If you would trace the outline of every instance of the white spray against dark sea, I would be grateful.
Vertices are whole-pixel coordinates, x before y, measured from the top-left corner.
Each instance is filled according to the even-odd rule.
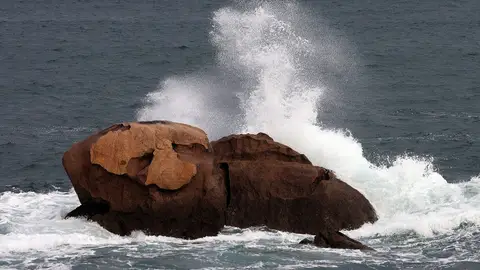
[[[376,166],[364,158],[361,144],[347,132],[323,128],[317,121],[318,106],[322,101],[322,93],[327,89],[316,80],[319,75],[307,70],[307,60],[320,52],[325,55],[324,65],[332,64],[331,56],[340,56],[341,51],[335,46],[320,46],[299,35],[299,27],[309,27],[296,21],[302,18],[294,4],[281,5],[290,9],[287,17],[277,6],[265,4],[260,7],[244,10],[225,8],[214,13],[211,40],[217,51],[219,71],[218,76],[239,76],[243,85],[235,89],[239,107],[230,112],[213,105],[211,100],[223,92],[232,90],[221,88],[206,77],[197,76],[167,79],[158,90],[148,96],[148,105],[139,112],[139,120],[168,119],[184,122],[199,126],[215,136],[228,135],[223,131],[256,133],[265,131],[275,139],[307,155],[314,163],[334,170],[339,177],[364,193],[376,208],[381,219],[374,225],[366,225],[360,229],[349,233],[355,237],[379,234],[383,235],[412,230],[426,237],[451,230],[464,223],[480,224],[480,180],[475,177],[466,183],[450,184],[433,168],[432,160],[411,156],[397,156],[391,166]],[[225,123],[230,124],[230,129],[224,127]]]
[[[431,160],[409,156],[396,157],[392,166],[376,166],[364,158],[361,144],[347,132],[324,128],[315,120],[325,95],[333,90],[322,84],[311,62],[341,70],[345,50],[334,38],[327,36],[319,42],[308,35],[309,25],[300,21],[304,16],[295,5],[285,4],[263,5],[245,9],[223,8],[214,13],[211,40],[217,52],[218,64],[214,74],[197,74],[163,80],[158,90],[148,95],[148,103],[138,114],[138,120],[167,119],[189,123],[204,128],[213,139],[235,132],[267,132],[276,139],[304,153],[316,164],[333,169],[344,180],[364,193],[376,208],[380,216],[379,222],[347,233],[355,238],[366,236],[360,240],[381,250],[397,244],[388,236],[412,230],[426,237],[439,232],[441,241],[456,242],[459,236],[451,231],[466,223],[480,226],[480,177],[473,177],[468,183],[448,184],[443,177],[434,170]],[[256,261],[263,250],[269,253],[262,258],[271,258],[285,268],[335,266],[345,263],[362,263],[383,264],[389,261],[382,252],[371,254],[340,250],[321,250],[295,246],[305,236],[254,228],[242,230],[230,228],[216,236],[191,241],[160,236],[156,237],[137,233],[124,237],[111,234],[95,223],[79,219],[62,219],[64,215],[80,204],[73,189],[69,192],[36,193],[32,192],[0,192],[0,269],[5,263],[16,268],[68,268],[92,259],[94,263],[102,263],[113,268],[116,259],[123,266],[130,260],[144,262],[144,258],[158,258],[151,263],[156,266],[174,256],[180,261],[205,262],[210,266],[215,259],[215,265],[221,265],[237,256],[236,248],[240,248],[240,259]],[[422,248],[431,244],[428,239],[425,244],[414,236],[410,242],[401,240],[399,260],[414,263],[426,260]],[[478,256],[468,244],[465,248],[456,248],[452,260],[478,260]],[[467,239],[471,239],[473,232],[467,228],[460,233]],[[277,250],[281,255],[275,256]]]

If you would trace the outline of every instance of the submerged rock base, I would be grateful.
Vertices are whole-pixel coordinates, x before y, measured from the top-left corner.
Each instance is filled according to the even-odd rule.
[[[373,249],[355,240],[348,237],[340,232],[332,232],[327,231],[318,233],[313,240],[309,239],[304,239],[298,244],[314,245],[318,247],[329,248],[350,249],[367,250],[373,250]]]

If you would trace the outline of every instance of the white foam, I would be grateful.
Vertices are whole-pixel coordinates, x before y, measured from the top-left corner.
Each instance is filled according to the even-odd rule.
[[[89,222],[84,219],[63,219],[66,213],[80,204],[73,189],[69,192],[59,192],[41,193],[27,192],[23,193],[5,192],[0,194],[0,257],[6,259],[17,259],[19,254],[31,254],[24,259],[31,259],[30,256],[39,257],[46,256],[50,258],[59,257],[74,257],[94,254],[94,249],[107,246],[117,249],[127,250],[130,248],[137,252],[138,247],[144,245],[152,245],[156,247],[150,251],[153,257],[158,256],[158,250],[174,252],[183,249],[189,250],[202,247],[214,250],[223,244],[227,246],[233,243],[251,246],[261,245],[266,246],[273,242],[292,244],[297,243],[305,236],[255,228],[241,230],[236,228],[227,227],[223,233],[217,236],[191,240],[160,236],[147,236],[141,232],[135,232],[127,237],[121,237],[108,232],[93,222]],[[149,256],[148,250],[141,254],[141,256]]]
[[[241,119],[230,122],[228,113],[219,116],[219,108],[204,100],[210,100],[209,85],[215,86],[208,78],[188,77],[167,79],[160,89],[150,95],[149,104],[139,112],[139,120],[164,119],[167,115],[170,120],[186,122],[202,127],[210,134],[218,134],[221,129],[219,120],[229,123],[235,132],[266,132],[276,139],[307,155],[314,163],[334,170],[341,178],[365,194],[376,208],[380,217],[379,222],[348,233],[357,236],[367,236],[377,234],[390,234],[412,230],[426,237],[451,230],[466,222],[480,225],[480,184],[477,178],[472,178],[470,182],[461,184],[450,184],[435,170],[431,159],[413,156],[396,156],[391,166],[377,166],[368,161],[363,155],[362,145],[348,131],[324,129],[316,120],[323,93],[332,91],[317,81],[321,74],[314,73],[308,66],[310,57],[325,65],[334,65],[333,57],[343,61],[341,45],[328,35],[320,42],[310,40],[301,33],[307,33],[311,26],[302,21],[303,15],[298,7],[291,3],[281,6],[263,3],[253,8],[242,9],[224,8],[215,12],[213,17],[212,44],[216,47],[218,58],[218,69],[223,71],[216,77],[228,79],[233,76],[242,78],[242,87],[233,90],[238,98]],[[213,121],[212,113],[218,117]]]
[[[394,156],[392,166],[376,166],[364,158],[362,146],[348,131],[326,129],[316,122],[318,104],[322,103],[322,94],[331,91],[318,81],[318,76],[305,64],[312,58],[324,65],[339,65],[348,58],[342,57],[342,46],[328,35],[320,42],[309,39],[308,30],[310,25],[302,22],[303,14],[295,5],[260,4],[253,8],[242,9],[226,8],[214,12],[211,39],[218,52],[218,62],[216,78],[196,74],[191,76],[166,79],[157,90],[147,97],[148,104],[138,114],[138,120],[168,119],[198,125],[215,137],[233,132],[267,132],[276,139],[304,153],[316,164],[335,170],[340,177],[366,195],[381,216],[378,222],[347,233],[354,237],[389,235],[412,230],[423,236],[431,236],[435,233],[449,233],[464,222],[480,225],[480,176],[474,177],[467,183],[450,184],[435,170],[431,159],[412,156]],[[20,266],[38,265],[38,258],[45,258],[45,267],[71,267],[62,263],[55,263],[54,258],[74,257],[94,254],[96,248],[109,247],[116,252],[123,252],[131,258],[156,258],[160,255],[177,255],[183,250],[192,256],[207,249],[222,252],[238,245],[254,251],[258,248],[278,251],[305,250],[310,251],[308,247],[292,246],[305,236],[266,230],[228,228],[218,236],[192,240],[150,236],[137,232],[128,237],[119,237],[104,230],[98,224],[79,219],[64,220],[62,216],[80,204],[72,189],[70,192],[54,192],[43,194],[29,192],[21,193],[5,192],[0,194],[0,259],[18,266],[18,260],[25,260]],[[308,259],[308,263],[297,262],[283,266],[289,268],[326,265],[333,267],[330,261]],[[362,259],[357,263],[363,263],[366,255],[352,251],[328,250],[332,254],[340,254],[343,258]],[[237,98],[235,108],[225,108],[223,101],[214,99],[225,93]],[[217,81],[238,79],[243,83],[233,89],[223,87]],[[379,244],[378,239],[365,239],[369,245]],[[420,251],[408,258],[415,260],[424,255]],[[326,252],[312,249],[316,257]]]
[[[80,219],[70,219],[64,220],[63,217],[67,212],[74,209],[79,203],[75,193],[72,191],[68,193],[56,192],[42,194],[31,192],[21,193],[5,192],[0,195],[0,239],[1,244],[0,248],[0,257],[15,253],[38,251],[42,252],[46,251],[53,252],[57,251],[61,253],[69,252],[61,247],[67,246],[71,249],[75,250],[82,247],[89,246],[124,243],[128,240],[109,233],[96,224]]]

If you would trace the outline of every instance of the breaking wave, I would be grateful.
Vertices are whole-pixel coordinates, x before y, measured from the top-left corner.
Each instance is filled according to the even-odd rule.
[[[278,141],[282,142],[307,155],[314,164],[332,169],[344,180],[365,194],[376,208],[380,218],[376,224],[366,225],[360,229],[349,233],[355,236],[387,235],[402,232],[413,231],[425,237],[452,230],[465,223],[480,225],[480,182],[478,177],[474,177],[468,182],[457,184],[449,183],[435,170],[432,159],[413,156],[395,156],[391,165],[380,165],[372,163],[364,157],[362,146],[348,131],[328,129],[317,120],[325,93],[332,93],[331,84],[323,82],[325,70],[347,73],[348,62],[353,61],[347,54],[348,46],[336,40],[330,31],[324,29],[320,38],[314,34],[300,7],[291,2],[280,4],[263,3],[254,7],[224,8],[214,12],[210,39],[217,52],[217,68],[211,72],[216,76],[207,76],[200,74],[176,78],[168,78],[160,85],[158,90],[148,95],[146,106],[138,112],[138,120],[169,119],[188,123],[204,128],[211,137],[215,138],[235,132],[266,132]]]
[[[387,258],[381,252],[374,256],[353,251],[320,251],[294,245],[305,236],[255,228],[243,230],[228,228],[218,236],[189,241],[165,237],[150,237],[138,232],[126,237],[116,236],[104,230],[97,224],[80,219],[61,219],[64,215],[79,204],[74,191],[42,193],[26,192],[0,192],[0,266],[66,268],[76,265],[88,266],[89,257],[97,264],[121,268],[149,258],[158,258],[160,250],[164,264],[172,257],[176,267],[184,261],[192,261],[214,266],[229,264],[239,268],[238,261],[264,261],[242,268],[281,267],[285,268],[335,266],[346,261],[353,263],[368,261],[378,265],[393,260],[415,263],[422,259],[432,263],[438,261],[424,256],[424,249],[434,245],[436,236],[450,243],[460,243],[459,239],[470,239],[469,229],[480,226],[480,177],[473,177],[464,183],[450,184],[435,170],[432,159],[415,156],[403,156],[391,157],[392,165],[374,164],[364,157],[362,145],[349,131],[325,128],[317,119],[322,113],[319,109],[336,90],[328,74],[349,76],[352,59],[348,42],[341,40],[323,25],[317,26],[315,34],[308,13],[293,2],[269,4],[262,0],[261,4],[218,9],[213,15],[210,39],[217,52],[217,66],[207,72],[200,72],[183,77],[166,78],[155,92],[148,95],[146,106],[138,112],[138,120],[167,119],[196,125],[206,130],[212,140],[231,133],[248,133],[266,132],[275,139],[307,155],[313,163],[332,169],[344,180],[362,192],[376,208],[380,218],[378,222],[347,233],[380,251],[385,249],[383,241],[418,255],[405,254]],[[459,260],[471,259],[470,247],[454,247]],[[389,240],[398,234],[402,235],[401,244]],[[421,244],[416,241],[419,237],[434,239]],[[158,261],[152,260],[150,267],[157,267]],[[454,234],[460,227],[466,233]],[[282,254],[273,256],[271,249]],[[193,265],[182,265],[189,269]]]

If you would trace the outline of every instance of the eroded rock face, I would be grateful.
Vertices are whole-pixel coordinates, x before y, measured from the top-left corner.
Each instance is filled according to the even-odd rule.
[[[211,143],[215,154],[216,162],[221,164],[229,184],[229,201],[226,221],[228,225],[242,227],[265,225],[271,228],[286,231],[299,233],[316,234],[322,231],[333,232],[348,229],[355,229],[368,222],[375,222],[377,218],[374,208],[362,194],[336,177],[334,173],[326,169],[312,165],[310,161],[303,155],[286,146],[275,141],[267,135],[262,133],[255,135],[232,135]]]
[[[82,215],[96,221],[108,230],[121,235],[129,234],[132,230],[141,230],[152,234],[188,238],[194,238],[217,234],[224,224],[224,213],[226,202],[226,191],[220,171],[213,163],[213,157],[206,134],[200,129],[182,124],[164,121],[153,122],[129,123],[114,125],[74,145],[64,154],[63,164],[82,205],[69,216]],[[101,206],[102,211],[95,211],[95,205]],[[108,209],[104,211],[106,204]]]
[[[150,125],[135,123],[130,123],[123,130],[108,132],[99,138],[90,148],[90,160],[92,164],[98,164],[110,173],[121,175],[126,174],[132,178],[136,178],[142,181],[145,185],[154,184],[163,189],[174,190],[178,189],[187,184],[197,172],[195,163],[179,158],[174,148],[177,145],[191,145],[198,144],[208,150],[208,136],[201,130],[192,126],[176,123],[165,125],[154,124]]]

